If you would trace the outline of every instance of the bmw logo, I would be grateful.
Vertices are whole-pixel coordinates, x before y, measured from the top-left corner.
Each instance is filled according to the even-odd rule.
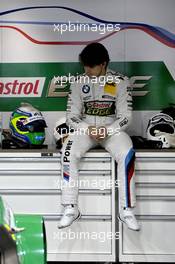
[[[86,93],[84,94],[89,93],[90,89],[90,86],[86,85],[85,84],[82,88],[83,93]]]

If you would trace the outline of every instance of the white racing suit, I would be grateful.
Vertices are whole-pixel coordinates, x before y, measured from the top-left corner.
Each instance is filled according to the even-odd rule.
[[[62,163],[62,204],[78,204],[78,174],[80,158],[91,148],[99,144],[87,134],[82,131],[88,131],[88,126],[93,125],[97,127],[101,126],[105,126],[108,130],[109,135],[104,139],[100,141],[100,145],[106,149],[117,162],[117,174],[119,185],[119,189],[120,205],[123,207],[134,207],[135,205],[134,163],[134,159],[135,157],[131,139],[124,131],[131,121],[132,111],[132,101],[131,92],[129,88],[129,83],[128,78],[107,69],[105,77],[107,81],[103,83],[100,78],[96,78],[96,83],[88,80],[83,83],[77,81],[71,85],[71,91],[68,98],[67,113],[67,124],[78,132],[70,135],[63,144],[61,161]]]

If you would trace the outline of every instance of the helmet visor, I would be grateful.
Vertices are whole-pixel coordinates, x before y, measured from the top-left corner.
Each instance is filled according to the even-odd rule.
[[[43,120],[37,120],[35,121],[34,121],[24,126],[27,130],[27,131],[32,132],[44,132],[44,131],[47,126],[45,121]]]
[[[151,124],[164,122],[167,123],[165,122],[172,123],[173,125],[173,121],[172,117],[169,116],[165,114],[158,114],[154,116],[150,119]]]

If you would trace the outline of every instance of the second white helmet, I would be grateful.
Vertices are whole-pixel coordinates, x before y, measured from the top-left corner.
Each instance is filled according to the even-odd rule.
[[[155,115],[149,120],[146,133],[147,133],[147,139],[157,141],[161,141],[162,143],[162,148],[167,148],[174,147],[175,145],[175,132],[174,119],[170,116],[168,114],[160,113]]]

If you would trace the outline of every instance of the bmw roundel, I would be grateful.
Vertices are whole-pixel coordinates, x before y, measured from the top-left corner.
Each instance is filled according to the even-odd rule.
[[[89,93],[90,89],[90,86],[88,85],[84,85],[82,88],[83,93],[86,93],[84,94]]]

